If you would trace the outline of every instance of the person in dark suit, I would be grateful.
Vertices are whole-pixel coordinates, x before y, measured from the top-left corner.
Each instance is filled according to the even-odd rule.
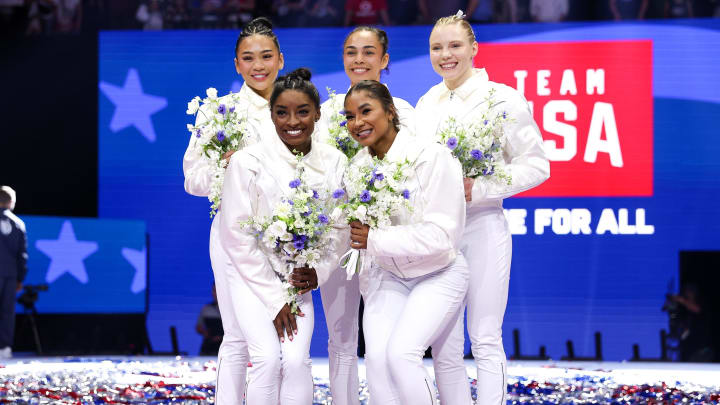
[[[15,296],[22,288],[22,284],[27,272],[27,253],[25,224],[22,220],[13,214],[16,199],[14,189],[4,185],[0,189],[0,358],[12,358],[11,346],[13,342],[15,321]]]

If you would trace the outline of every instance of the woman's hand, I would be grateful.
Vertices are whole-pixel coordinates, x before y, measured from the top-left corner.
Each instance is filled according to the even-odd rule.
[[[351,229],[351,247],[355,249],[367,249],[367,240],[370,228],[368,225],[365,225],[358,221],[357,220],[350,223]]]
[[[308,292],[318,287],[318,279],[316,271],[314,268],[306,267],[300,267],[294,269],[291,275],[290,280],[290,284],[295,287],[301,290],[297,293],[301,295]]]
[[[291,313],[291,310],[288,304],[285,304],[281,309],[273,321],[276,331],[281,342],[284,342],[284,336],[286,333],[288,337],[292,342],[293,338],[293,335],[298,333],[297,332],[296,315]],[[298,312],[297,316],[304,316],[303,312]]]
[[[464,178],[463,180],[465,196],[466,202],[471,202],[472,200],[472,190],[474,183],[475,179],[471,178]]]
[[[229,163],[230,157],[237,151],[233,150],[231,150],[223,154],[222,159],[226,160],[227,163]]]

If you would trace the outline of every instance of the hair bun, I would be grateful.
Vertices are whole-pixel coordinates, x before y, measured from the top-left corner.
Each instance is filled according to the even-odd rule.
[[[295,69],[286,76],[288,79],[295,78],[299,78],[305,80],[310,81],[312,75],[309,69],[303,67]]]
[[[272,22],[268,18],[260,16],[254,19],[247,24],[245,30],[255,32],[261,30],[272,30],[273,26]]]

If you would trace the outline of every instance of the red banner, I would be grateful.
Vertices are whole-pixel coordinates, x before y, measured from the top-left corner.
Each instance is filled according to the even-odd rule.
[[[653,195],[653,114],[652,81],[652,41],[593,41],[579,42],[509,44],[480,44],[474,66],[487,68],[490,80],[508,85],[521,91],[531,104],[535,120],[543,135],[545,148],[551,161],[551,178],[541,186],[522,194],[524,196],[649,196]]]

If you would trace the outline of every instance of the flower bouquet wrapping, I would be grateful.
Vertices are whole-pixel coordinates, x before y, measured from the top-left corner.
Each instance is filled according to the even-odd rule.
[[[201,114],[199,125],[188,124],[187,128],[193,135],[204,156],[210,161],[211,177],[210,191],[208,198],[211,203],[210,217],[215,215],[220,205],[225,171],[228,161],[222,157],[226,152],[238,150],[247,131],[247,121],[237,113],[233,102],[235,94],[231,94],[226,97],[218,98],[216,89],[210,88],[206,90],[207,98],[194,97],[188,104],[187,114],[192,115]]]

